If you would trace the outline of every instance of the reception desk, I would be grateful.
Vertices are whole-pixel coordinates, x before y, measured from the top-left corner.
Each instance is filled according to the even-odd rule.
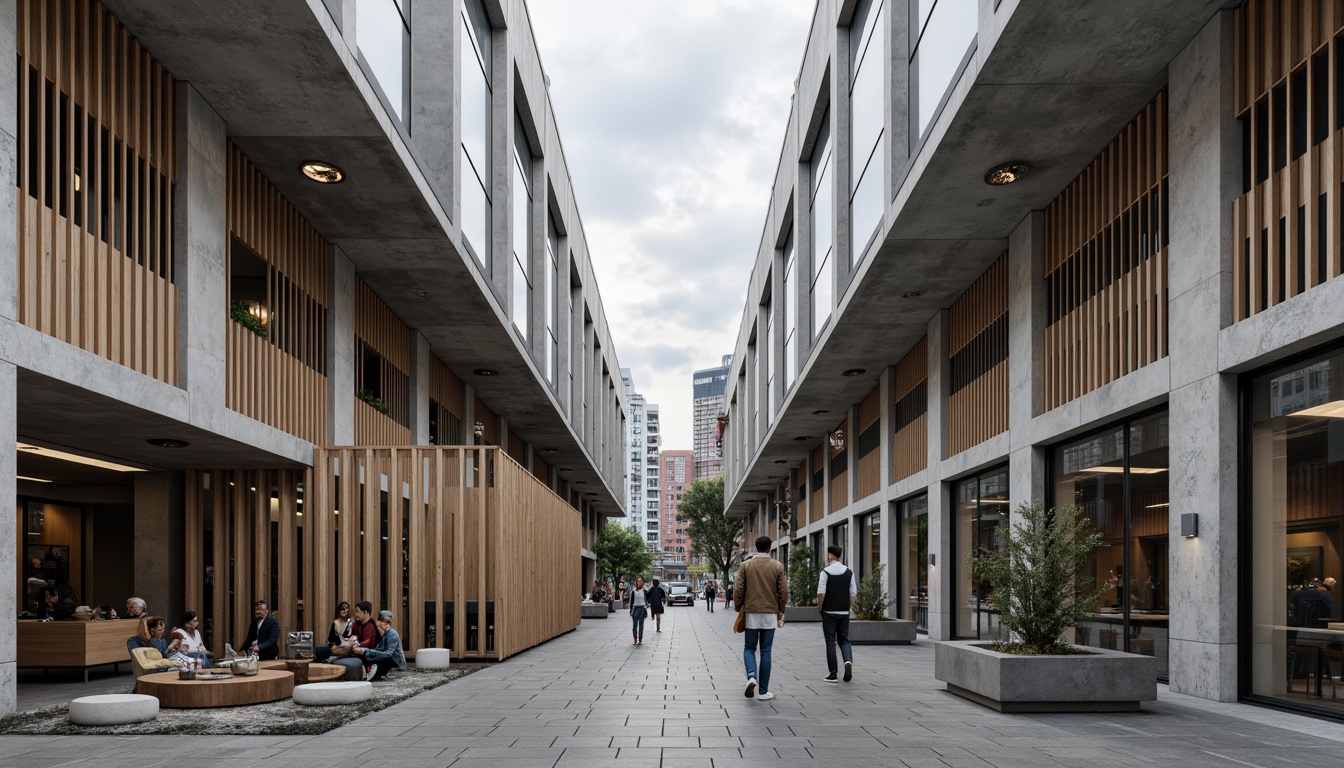
[[[56,668],[83,669],[86,683],[89,668],[110,664],[130,663],[130,655],[125,642],[137,632],[137,620],[124,619],[101,621],[61,621],[43,622],[32,620],[18,620],[17,625],[17,667],[22,668],[41,668],[45,670]]]

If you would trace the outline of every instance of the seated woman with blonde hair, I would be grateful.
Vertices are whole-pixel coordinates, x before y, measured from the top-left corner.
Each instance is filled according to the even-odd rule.
[[[193,662],[181,651],[182,641],[180,637],[171,641],[164,638],[166,623],[162,617],[154,616],[148,616],[140,620],[136,636],[127,641],[128,648],[155,648],[163,658],[182,666],[189,666]]]

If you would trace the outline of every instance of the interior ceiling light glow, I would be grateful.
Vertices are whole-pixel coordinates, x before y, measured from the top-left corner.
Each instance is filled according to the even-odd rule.
[[[20,480],[43,483],[51,483],[54,481],[47,479],[29,476],[19,475],[15,477]]]
[[[300,169],[305,176],[319,183],[330,184],[340,183],[344,178],[344,172],[332,164],[320,161],[309,161],[301,164]]]
[[[1125,470],[1122,466],[1096,466],[1078,470],[1082,473],[1115,474],[1123,474]],[[1131,467],[1129,471],[1133,474],[1160,474],[1168,472],[1168,468],[1162,467]]]
[[[1344,418],[1344,400],[1337,400],[1303,410],[1288,414],[1291,417],[1303,417]]]
[[[1010,184],[1019,180],[1029,172],[1030,167],[1026,162],[1014,161],[996,167],[990,170],[985,175],[984,180],[988,185],[998,186]]]
[[[36,446],[24,443],[16,443],[18,450],[34,452],[40,455],[64,461],[121,472],[144,472],[144,469],[65,452],[59,450]]]

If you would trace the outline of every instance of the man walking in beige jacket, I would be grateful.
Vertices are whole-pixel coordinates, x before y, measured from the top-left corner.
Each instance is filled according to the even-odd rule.
[[[759,684],[758,700],[767,701],[775,697],[769,689],[772,646],[775,629],[782,626],[788,598],[788,588],[783,564],[767,555],[772,542],[769,537],[761,536],[755,540],[756,554],[742,565],[738,572],[733,593],[733,601],[740,611],[746,611],[744,659],[747,677],[745,696],[749,698],[755,696]],[[757,661],[757,648],[759,647],[759,675]]]

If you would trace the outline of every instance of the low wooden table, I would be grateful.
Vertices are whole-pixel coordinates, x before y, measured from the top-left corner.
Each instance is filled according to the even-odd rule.
[[[163,708],[207,708],[252,705],[290,698],[294,687],[294,678],[291,672],[268,669],[261,669],[256,676],[234,676],[225,680],[180,680],[177,671],[142,675],[137,682],[136,692],[156,697]]]
[[[330,682],[342,680],[346,670],[345,666],[313,662],[308,664],[308,682],[314,683],[321,682]],[[283,671],[287,671],[286,660],[273,660],[259,663],[260,668],[264,670],[269,669]]]

